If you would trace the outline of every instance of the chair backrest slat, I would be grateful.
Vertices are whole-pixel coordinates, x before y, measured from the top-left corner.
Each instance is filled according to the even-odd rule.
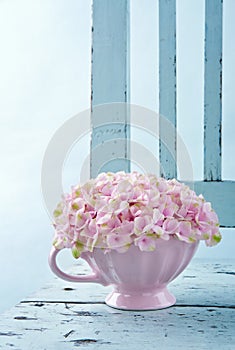
[[[167,119],[176,127],[176,0],[159,0],[159,111],[160,115]],[[176,155],[176,131],[168,137],[164,137],[164,132],[167,132],[160,116],[159,134],[160,138],[159,145],[159,155],[161,167],[161,175],[167,178],[177,178]],[[166,146],[160,139],[168,139],[168,145]],[[169,149],[174,150],[174,154],[169,153]]]
[[[92,112],[91,119],[92,126],[91,147],[91,177],[95,176],[101,171],[115,171],[119,170],[130,171],[130,134],[129,126],[130,122],[128,108],[123,110],[118,114],[110,110],[105,115],[96,111],[95,106],[107,103],[118,102],[129,102],[129,91],[130,87],[129,76],[129,0],[93,0],[92,96],[91,101]],[[221,121],[222,107],[222,44],[223,30],[222,26],[223,8],[223,0],[204,0],[205,8],[205,41],[204,64],[204,179],[193,182],[195,190],[198,194],[202,193],[208,201],[212,202],[213,207],[218,214],[222,227],[235,227],[235,208],[234,203],[235,181],[223,181],[221,174]],[[159,0],[159,116],[159,147],[160,171],[161,175],[167,178],[177,178],[177,110],[176,63],[177,59],[176,44],[176,0]],[[168,129],[166,125],[172,125]],[[121,137],[123,142],[119,144]]]
[[[109,125],[103,121],[100,115],[104,110],[93,107],[104,104],[115,102],[129,102],[130,80],[129,73],[130,71],[129,36],[129,0],[120,0],[116,1],[104,0],[93,0],[92,29],[92,61],[91,92],[91,123],[93,130],[91,138],[90,173],[91,177],[96,177],[100,171],[115,171],[119,170],[130,171],[129,138],[129,127],[125,127],[119,128],[121,124],[129,124],[129,115],[127,111],[118,115],[114,113],[110,113]],[[124,141],[117,146],[116,140],[117,136]],[[103,162],[106,155],[106,166]],[[109,144],[104,144],[106,140]]]
[[[222,104],[222,11],[222,0],[205,0],[205,46],[204,65],[205,69],[204,74],[204,180],[209,181],[213,181],[221,180],[221,126]]]

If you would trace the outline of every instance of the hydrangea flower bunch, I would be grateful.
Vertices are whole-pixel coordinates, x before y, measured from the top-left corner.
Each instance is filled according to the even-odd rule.
[[[71,193],[64,196],[54,212],[54,220],[55,233],[54,246],[58,249],[71,248],[74,257],[78,258],[82,252],[91,251],[96,247],[107,251],[113,249],[119,252],[125,252],[133,244],[139,247],[140,251],[155,251],[159,239],[168,240],[173,237],[190,244],[199,240],[204,240],[207,246],[213,246],[220,242],[221,236],[219,229],[218,217],[212,208],[210,203],[205,201],[202,195],[198,195],[186,185],[174,179],[168,180],[151,175],[147,175],[136,172],[129,173],[121,172],[113,173],[100,173],[96,179],[92,179],[84,184],[73,187]]]

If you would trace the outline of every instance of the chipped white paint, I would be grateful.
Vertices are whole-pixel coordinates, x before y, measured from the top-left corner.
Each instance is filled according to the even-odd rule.
[[[202,193],[208,201],[212,202],[213,207],[218,214],[220,221],[222,227],[235,227],[235,208],[234,203],[235,185],[235,181],[221,181],[221,124],[222,102],[222,32],[223,0],[205,0],[205,71],[204,94],[204,181],[194,182],[194,188],[198,194]],[[160,114],[167,118],[176,128],[176,4],[175,0],[159,0],[159,59],[160,63],[159,70],[159,102]],[[170,152],[160,140],[160,160],[162,169],[161,174],[168,178],[176,177],[176,152]],[[165,135],[171,142],[171,150],[177,148],[175,134]],[[161,125],[160,119],[160,137],[168,133]]]
[[[92,126],[93,130],[91,144],[91,177],[95,176],[101,171],[130,170],[129,137],[129,110],[123,108],[117,109],[117,103],[112,110],[108,108],[106,113],[109,117],[109,123],[97,105],[104,103],[129,101],[129,0],[110,1],[106,0],[102,1],[94,0],[93,9],[92,87]],[[196,193],[202,193],[208,201],[211,201],[220,218],[221,226],[226,227],[235,227],[235,208],[233,204],[233,195],[235,191],[235,183],[231,181],[221,181],[221,147],[222,71],[222,0],[205,0],[205,84],[204,95],[205,99],[204,134],[204,182],[195,182]],[[159,120],[159,132],[160,138],[167,140],[167,144],[160,141],[159,154],[161,166],[161,175],[170,178],[177,176],[176,161],[176,55],[176,0],[159,0],[159,111],[174,127],[170,133]]]
[[[103,124],[99,114],[99,109],[93,108],[98,105],[116,102],[124,103],[129,102],[130,81],[129,74],[130,69],[129,48],[129,23],[130,19],[129,8],[129,0],[119,0],[115,1],[105,0],[93,0],[92,48],[91,107],[92,111],[91,118],[92,129],[93,129],[91,140],[91,177],[95,177],[100,171],[114,171],[121,170],[130,171],[129,152],[129,117],[128,108],[117,111],[115,107],[110,116],[109,124]],[[99,161],[99,157],[109,149],[111,149],[111,157],[107,155],[106,164]],[[117,139],[125,140],[118,146],[118,154],[116,151],[116,143]],[[111,135],[109,131],[111,129],[122,130],[117,134],[115,133]],[[94,136],[98,131],[101,135],[98,141]]]
[[[205,0],[205,60],[204,93],[204,179],[208,181],[217,180],[221,180],[221,126],[222,104],[222,12],[223,0]]]
[[[229,306],[235,301],[233,295],[235,287],[235,278],[232,274],[235,270],[235,261],[224,260],[222,265],[221,262],[212,262],[200,259],[194,259],[183,273],[178,276],[174,281],[169,284],[169,290],[177,297],[177,305],[192,306],[200,305]],[[104,287],[98,284],[78,284],[68,282],[55,278],[51,282],[46,285],[39,291],[25,299],[24,302],[34,301],[61,302],[80,302],[78,303],[104,302],[105,297],[112,289],[112,287]],[[68,271],[75,274],[82,273],[90,273],[89,267],[83,260],[79,259],[78,262]],[[222,299],[216,296],[224,294]],[[225,289],[228,292],[224,293]]]
[[[172,283],[171,289],[177,297],[177,306],[162,310],[144,312],[134,311],[133,312],[116,310],[104,305],[103,301],[104,295],[108,292],[106,287],[92,285],[76,285],[54,279],[53,283],[34,296],[1,315],[0,324],[0,348],[5,350],[12,349],[22,350],[29,349],[37,350],[41,349],[52,350],[73,349],[77,347],[102,350],[126,348],[140,349],[153,350],[156,346],[161,349],[223,349],[235,349],[235,338],[234,329],[235,317],[234,308],[235,278],[234,274],[235,260],[214,262],[193,260],[185,272]],[[80,273],[86,273],[86,268],[79,266]]]
[[[174,133],[168,137],[168,148],[161,140],[165,130],[160,117],[159,134],[160,138],[159,147],[159,152],[161,167],[161,175],[167,178],[176,178],[177,174],[176,161],[176,0],[159,0],[159,114],[170,121],[175,128]],[[169,146],[173,151],[171,154],[169,151]]]
[[[6,350],[11,349],[23,350],[27,349],[40,350],[66,350],[78,348],[86,349],[118,350],[122,349],[151,350],[156,348],[161,349],[214,349],[233,350],[235,345],[234,324],[234,309],[223,309],[211,307],[206,308],[193,307],[189,308],[175,307],[171,309],[159,310],[158,312],[150,311],[145,313],[121,311],[110,309],[105,305],[78,304],[66,304],[62,303],[38,305],[31,302],[28,306],[29,313],[25,315],[25,306],[21,305],[4,316],[7,324],[11,321],[11,329],[3,324],[0,335],[1,341],[0,349]]]

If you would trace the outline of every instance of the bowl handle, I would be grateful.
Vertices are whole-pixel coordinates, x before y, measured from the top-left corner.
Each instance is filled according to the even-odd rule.
[[[87,259],[88,264],[89,264],[93,271],[93,273],[89,275],[74,275],[63,272],[58,266],[56,260],[57,255],[61,251],[52,246],[48,261],[50,267],[54,274],[64,280],[72,282],[84,282],[95,283],[99,283],[103,285],[107,285],[108,284],[101,275],[99,271],[98,270],[94,271],[94,269],[89,262],[89,259]]]

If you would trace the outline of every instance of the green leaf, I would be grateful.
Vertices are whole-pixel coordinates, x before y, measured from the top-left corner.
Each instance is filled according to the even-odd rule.
[[[75,259],[78,259],[80,256],[83,250],[84,244],[82,242],[78,241],[77,240],[72,248],[72,254]]]
[[[73,247],[72,250],[72,254],[75,259],[78,259],[80,257],[81,253],[76,247]]]
[[[220,234],[215,235],[213,236],[213,240],[217,243],[219,243],[220,242],[222,238]]]

